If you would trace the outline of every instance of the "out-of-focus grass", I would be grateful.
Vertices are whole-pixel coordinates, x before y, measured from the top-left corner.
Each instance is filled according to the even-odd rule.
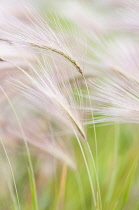
[[[121,125],[116,125],[106,126],[96,128],[97,132],[98,148],[98,177],[100,185],[102,203],[103,209],[138,209],[139,205],[138,196],[138,180],[137,178],[139,173],[138,162],[138,133],[137,126],[129,125]],[[43,162],[42,158],[38,159],[34,158],[33,164],[35,169],[35,173],[38,197],[39,209],[43,210],[48,209],[61,209],[61,201],[62,203],[63,209],[69,210],[70,209],[95,209],[92,204],[93,200],[86,170],[79,147],[75,139],[73,139],[73,145],[77,164],[77,168],[76,172],[66,167],[67,173],[63,176],[62,175],[62,171],[64,166],[60,163],[55,176],[49,177],[40,174],[40,163]],[[20,201],[21,209],[31,209],[32,207],[31,191],[29,183],[29,177],[27,169],[27,157],[20,155],[10,155],[10,159],[13,169],[17,186]],[[0,187],[0,203],[1,209],[15,209],[12,205],[12,198],[8,189],[4,194],[5,187]],[[92,150],[94,149],[92,130],[90,127],[88,137]],[[89,165],[92,174],[94,173],[93,166],[90,158],[87,152]],[[11,179],[11,182],[7,174],[7,179],[1,183],[1,186],[7,183],[13,183]],[[63,177],[62,181],[64,185],[63,189],[60,188],[61,184],[61,177]],[[63,190],[62,195],[60,199],[60,191]],[[44,170],[47,165],[43,164]],[[86,143],[84,143],[84,148],[86,147]],[[2,159],[5,159],[4,155]],[[94,175],[93,177],[95,181]],[[14,185],[13,188],[14,193]]]

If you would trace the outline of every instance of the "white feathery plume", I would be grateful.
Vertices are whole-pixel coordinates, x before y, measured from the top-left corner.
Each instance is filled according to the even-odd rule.
[[[21,73],[23,77],[19,78],[15,77],[15,82],[14,86],[17,87],[16,91],[21,91],[23,95],[27,97],[33,105],[36,105],[40,113],[44,112],[43,114],[47,116],[48,120],[53,122],[57,126],[61,127],[61,123],[67,126],[65,130],[71,129],[73,133],[79,134],[85,140],[85,134],[82,125],[81,117],[79,112],[77,109],[74,96],[72,98],[73,90],[75,87],[79,92],[77,79],[74,79],[74,75],[73,72],[83,73],[81,68],[76,61],[67,47],[65,43],[65,38],[61,37],[59,38],[46,23],[43,22],[40,17],[37,17],[32,19],[27,15],[29,22],[27,23],[14,16],[1,13],[0,30],[1,40],[6,43],[11,45],[14,48],[18,50],[18,52],[22,49],[26,49],[30,50],[32,48],[38,53],[38,57],[41,57],[41,53],[46,54],[53,52],[57,55],[54,56],[60,63],[67,62],[67,70],[61,71],[59,67],[53,61],[54,65],[49,65],[49,71],[44,58],[43,57],[44,65],[38,58],[38,66],[29,62],[27,67],[28,71],[21,65],[16,62],[16,60],[9,59],[9,57],[3,56],[2,59],[6,62],[11,65]],[[68,163],[68,164],[73,166],[68,158],[64,157],[64,156],[60,149],[54,146],[54,150],[52,152],[53,146],[51,143],[47,142],[46,145],[46,149],[48,153],[56,152],[57,151],[56,155],[61,159],[65,159]],[[27,138],[30,143],[35,145],[41,149],[43,149],[43,140],[39,142],[37,140],[40,136],[35,136],[33,142],[31,138]],[[22,55],[22,59],[23,63],[28,59],[26,55]],[[69,78],[72,78],[72,87],[69,81]],[[30,136],[33,135],[31,132]],[[52,70],[53,67],[55,71]],[[47,58],[50,60],[50,57]],[[12,80],[12,76],[10,79]]]
[[[103,76],[94,80],[90,81],[90,87],[93,89],[91,99],[92,97],[93,108],[95,112],[95,123],[108,123],[114,121],[118,121],[128,123],[139,123],[139,61],[138,63],[139,55],[139,49],[136,43],[130,41],[124,40],[126,41],[120,40],[119,42],[115,42],[106,48],[110,57],[104,56],[105,64],[107,63],[107,72],[103,73]]]
[[[53,52],[54,53],[60,55],[71,63],[80,74],[83,74],[83,70],[76,59],[72,54],[71,49],[70,51],[66,43],[67,41],[65,37],[63,37],[63,32],[61,36],[55,33],[45,21],[43,21],[41,17],[32,10],[32,14],[34,14],[34,18],[30,17],[28,13],[26,12],[25,16],[29,18],[29,24],[20,20],[19,18],[7,14],[6,11],[1,10],[0,17],[0,35],[2,40],[6,40],[11,43],[15,45],[26,46],[32,47],[34,50],[38,51],[38,48],[39,49],[43,50],[43,53]]]
[[[25,97],[29,99],[31,103],[37,106],[41,112],[43,111],[46,116],[49,117],[49,120],[55,121],[58,126],[61,126],[61,123],[80,135],[85,140],[85,133],[82,125],[81,114],[77,107],[81,105],[83,103],[79,101],[79,105],[77,103],[74,96],[73,89],[80,92],[77,79],[71,86],[70,81],[64,81],[64,79],[69,77],[66,75],[72,75],[72,69],[68,72],[62,70],[56,65],[54,61],[52,62],[54,63],[53,67],[46,62],[45,56],[42,55],[42,59],[40,62],[38,59],[38,64],[33,64],[29,63],[30,70],[27,72],[23,70],[23,69],[19,67],[20,71],[27,77],[24,81],[14,81],[14,86],[16,86],[18,90],[20,90]]]

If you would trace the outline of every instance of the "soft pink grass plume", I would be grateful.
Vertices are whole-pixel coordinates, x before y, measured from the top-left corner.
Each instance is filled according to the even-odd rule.
[[[23,103],[20,98],[16,97],[13,101],[14,106],[20,119],[24,133],[26,137],[27,142],[28,142],[32,149],[35,148],[35,153],[37,156],[42,155],[48,154],[51,157],[63,162],[73,169],[75,169],[75,166],[72,154],[70,157],[70,147],[67,148],[62,139],[64,137],[56,136],[55,130],[49,122],[47,118],[45,118],[41,112],[35,111],[34,107],[28,106],[27,106],[25,102]],[[11,111],[8,105],[6,103],[0,107],[2,109],[3,107],[3,114],[1,114],[0,121],[0,129],[1,137],[4,141],[7,146],[10,150],[14,152],[17,151],[20,155],[20,151],[23,140],[23,136],[22,136],[17,123],[12,112]],[[24,109],[24,113],[23,110],[21,113],[21,109]]]
[[[70,130],[72,137],[75,133],[85,139],[85,134],[82,121],[82,115],[77,107],[83,104],[82,102],[76,103],[75,96],[73,97],[74,93],[74,89],[80,91],[79,88],[78,78],[76,79],[73,72],[77,72],[77,76],[83,73],[75,58],[65,42],[69,41],[63,35],[59,36],[38,16],[32,18],[32,17],[26,14],[27,20],[26,18],[22,20],[17,16],[1,13],[0,28],[1,42],[8,46],[7,52],[2,54],[2,62],[6,65],[11,65],[12,68],[8,69],[9,79],[5,73],[2,66],[3,75],[2,80],[7,84],[12,83],[12,86],[6,86],[11,88],[12,92],[20,93],[25,96],[31,104],[37,108],[39,114],[47,115],[47,121],[53,124],[60,129],[64,127],[66,131]],[[58,145],[50,140],[53,135],[53,130],[49,137],[49,135],[46,136],[39,131],[37,125],[33,123],[31,129],[28,129],[29,125],[28,122],[24,122],[23,127],[26,136],[29,143],[59,159],[63,159],[69,165],[73,168],[75,168],[72,161]],[[21,135],[15,128],[13,124],[8,130],[10,138],[18,139],[22,139]],[[18,94],[13,96],[8,94],[11,101],[14,101],[14,99],[18,98]],[[35,61],[32,58],[33,53],[37,54]],[[65,62],[67,66],[60,67]],[[31,59],[27,56],[31,54]],[[19,52],[24,52],[21,54],[19,56]],[[35,119],[30,118],[29,123],[30,121]],[[30,53],[29,54],[25,52],[26,50]],[[73,81],[71,85],[70,79]],[[12,48],[12,54],[10,51]],[[56,61],[58,61],[58,67]],[[22,107],[19,106],[17,109]],[[48,56],[46,60],[46,55]],[[54,53],[54,55],[50,54]],[[36,124],[37,120],[35,120]],[[35,133],[31,131],[35,131]]]
[[[79,91],[78,83],[75,79],[74,83],[70,84],[70,81],[64,80],[65,76],[72,74],[72,71],[67,72],[66,71],[61,71],[59,67],[58,68],[53,60],[54,65],[52,69],[48,62],[45,59],[44,55],[42,61],[38,60],[38,64],[34,65],[30,64],[30,69],[28,73],[22,69],[20,69],[26,77],[24,82],[15,80],[14,85],[21,91],[23,95],[29,99],[31,103],[37,106],[39,110],[43,111],[46,116],[47,116],[58,124],[66,125],[69,128],[73,130],[73,133],[76,132],[85,139],[85,135],[82,123],[81,117],[81,113],[77,107],[81,105],[81,101],[78,105],[75,99],[73,90],[77,89]]]
[[[28,23],[22,21],[18,18],[1,11],[0,20],[0,29],[1,39],[6,40],[7,40],[13,44],[21,46],[27,46],[37,51],[41,49],[44,53],[52,52],[55,54],[59,54],[63,58],[69,61],[75,68],[79,73],[83,74],[83,70],[78,61],[72,54],[72,52],[67,45],[68,41],[64,35],[64,33],[60,34],[54,32],[50,26],[37,14],[31,10],[35,17],[31,18],[26,11],[25,16],[29,19]]]
[[[107,48],[107,52],[103,58],[101,62],[105,61],[105,65],[107,66],[107,72],[103,73],[101,77],[90,81],[90,86],[93,91],[91,96],[93,105],[93,109],[95,113],[95,123],[107,123],[117,121],[128,123],[139,123],[139,65],[138,61],[139,57],[139,53],[137,43],[128,39],[124,40],[122,39],[115,42],[108,43]]]

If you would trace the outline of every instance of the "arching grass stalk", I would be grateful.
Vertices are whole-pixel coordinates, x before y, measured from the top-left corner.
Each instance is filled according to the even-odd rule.
[[[69,55],[58,49],[45,45],[43,45],[35,43],[30,43],[31,46],[39,48],[45,50],[49,50],[58,54],[62,56],[66,59],[71,63],[73,64],[73,65],[82,76],[83,76],[83,71],[81,67],[79,65],[76,60],[75,60]]]
[[[44,45],[42,45],[38,43],[31,43],[30,41],[29,45],[32,47],[38,48],[44,50],[49,50],[53,52],[55,52],[55,53],[60,55],[66,59],[76,68],[79,73],[83,76],[83,71],[79,64],[78,65],[77,61],[72,58],[72,56],[71,56],[66,53],[65,53],[62,51],[58,49],[54,48],[50,46]],[[12,41],[5,39],[0,39],[0,40],[5,41],[11,44],[12,44]],[[0,59],[1,61],[5,61],[1,58]]]
[[[94,121],[94,117],[93,110],[91,113],[93,122],[94,136],[95,145],[96,149],[95,147],[96,151],[95,152],[96,154],[96,161],[97,171],[98,169],[98,149],[97,142],[96,129]],[[83,74],[83,77],[87,91],[87,92],[89,99],[90,106],[92,109],[92,103],[91,102],[89,89],[85,78]],[[91,151],[90,148],[89,151]],[[91,154],[92,156],[92,151]]]
[[[13,202],[13,206],[14,210],[19,210],[19,208],[17,202],[17,198],[15,194],[15,189],[13,189],[13,183],[9,182],[12,180],[8,181],[7,179],[8,183],[8,187],[10,192],[11,198]],[[20,202],[20,199],[19,200]]]
[[[89,151],[93,165],[96,179],[97,186],[99,199],[99,209],[101,210],[102,209],[102,205],[101,196],[99,182],[98,175],[98,171],[95,166],[95,162],[94,159],[90,146],[88,142],[87,143],[87,147]]]
[[[94,201],[94,205],[97,210],[97,205],[96,207],[97,204],[95,194],[94,188],[91,175],[87,161],[87,159],[84,151],[81,143],[76,133],[77,132],[74,132],[78,143],[83,157],[84,161],[88,176],[90,184],[92,195]]]
[[[116,179],[117,172],[118,170],[117,165],[118,167],[118,153],[119,145],[118,145],[120,138],[119,140],[120,136],[120,125],[116,123],[115,124],[115,131],[114,146],[114,152],[113,163],[114,167],[112,172],[110,185],[107,198],[108,202],[110,200],[114,190]]]
[[[33,199],[34,203],[33,204],[33,208],[34,210],[38,210],[38,206],[37,195],[35,181],[34,173],[33,168],[31,157],[28,145],[23,129],[21,123],[14,107],[11,101],[6,93],[2,87],[0,85],[0,88],[7,100],[14,114],[16,119],[19,126],[19,128],[23,137],[24,143],[25,143],[25,147],[27,152],[28,161],[29,165],[30,174],[32,181],[32,183],[34,191],[33,196],[34,196]]]
[[[16,209],[20,210],[21,209],[20,204],[18,193],[18,192],[15,179],[14,174],[10,160],[7,152],[5,146],[1,137],[0,136],[0,141],[4,151],[6,158],[7,159],[10,170],[12,177],[15,190],[16,198],[16,202],[18,203],[14,205],[16,205]]]
[[[95,150],[96,154],[96,167],[95,164],[94,158],[89,144],[87,141],[87,147],[89,151],[93,165],[95,173],[97,186],[98,190],[99,201],[100,205],[100,209],[102,209],[102,205],[101,196],[99,183],[98,176],[98,149],[97,140],[96,129],[94,120],[94,116],[93,111],[91,113],[93,122],[94,136],[95,146],[96,152]],[[92,109],[92,104],[91,102],[89,89],[85,78],[83,74],[83,77],[87,91],[87,92],[89,99],[90,106]]]
[[[129,192],[133,178],[135,174],[136,169],[138,164],[139,159],[139,155],[137,154],[135,158],[134,159],[134,160],[132,164],[125,180],[122,187],[120,192],[117,197],[117,201],[120,199],[121,195],[125,189],[126,188],[127,188],[125,192],[126,196],[125,195],[124,202],[126,203],[127,196]]]

